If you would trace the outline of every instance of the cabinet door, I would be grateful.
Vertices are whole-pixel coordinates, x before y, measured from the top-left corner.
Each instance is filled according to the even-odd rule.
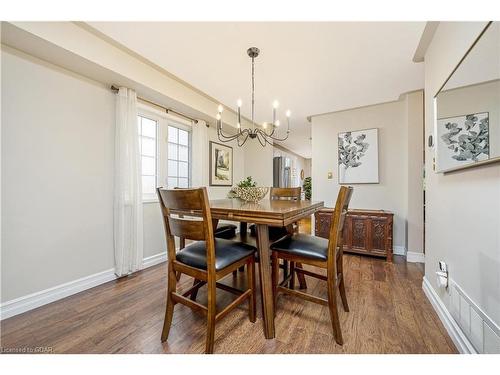
[[[358,250],[368,250],[368,221],[366,217],[360,216],[351,216],[351,234],[352,238],[351,239],[351,248]]]
[[[372,217],[371,220],[372,229],[371,227],[372,247],[372,251],[377,253],[381,253],[385,254],[386,253],[388,238],[388,227],[387,218],[383,217]]]

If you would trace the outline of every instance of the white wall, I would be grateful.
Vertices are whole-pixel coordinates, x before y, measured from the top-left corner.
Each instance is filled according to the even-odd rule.
[[[498,324],[500,323],[500,165],[496,164],[459,171],[448,174],[436,174],[433,170],[431,162],[434,156],[434,150],[426,147],[426,223],[426,260],[425,275],[446,306],[450,310],[450,297],[445,291],[437,287],[435,275],[439,260],[445,260],[449,266],[450,277],[454,279],[476,304]],[[485,26],[486,22],[441,22],[425,55],[425,126],[426,136],[434,133],[434,112],[433,97]]]
[[[394,213],[394,246],[407,247],[408,182],[408,126],[416,127],[415,131],[422,130],[422,118],[420,113],[420,124],[413,119],[409,121],[407,116],[414,116],[414,101],[421,103],[422,95],[418,92],[405,95],[398,101],[343,111],[312,117],[312,172],[313,200],[324,200],[326,206],[333,207],[339,187],[338,176],[337,137],[340,132],[374,128],[379,128],[379,184],[354,184],[354,193],[350,204],[350,208],[373,209],[384,209]],[[410,156],[422,159],[422,153]],[[333,173],[333,179],[327,178],[329,172]],[[409,97],[412,101],[409,112],[408,105]],[[421,252],[422,248],[410,250]],[[421,137],[414,142],[423,142]]]

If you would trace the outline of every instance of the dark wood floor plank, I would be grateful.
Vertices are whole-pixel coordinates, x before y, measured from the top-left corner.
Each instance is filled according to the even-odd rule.
[[[328,308],[291,296],[279,294],[275,319],[276,339],[266,341],[262,329],[262,316],[259,298],[257,309],[257,322],[250,323],[245,305],[237,308],[217,325],[215,333],[215,353],[456,353],[455,347],[421,289],[423,271],[420,265],[408,264],[400,257],[395,257],[394,263],[388,263],[383,260],[355,255],[345,255],[344,264],[347,295],[351,312],[345,313],[340,305],[339,314],[345,343],[342,347],[336,344],[332,333]],[[50,346],[57,353],[204,353],[206,324],[204,315],[181,305],[176,305],[169,340],[162,344],[160,338],[166,299],[166,264],[160,264],[135,275],[108,283],[1,322],[1,347]],[[308,277],[308,292],[324,298],[327,294],[326,282]],[[245,286],[245,275],[241,273],[235,278],[230,274],[221,282],[240,288]],[[236,297],[232,294],[218,290],[217,305],[220,310]],[[179,283],[180,289],[187,290],[192,284],[192,279],[183,276]],[[202,287],[198,295],[198,302],[206,302],[206,287]]]

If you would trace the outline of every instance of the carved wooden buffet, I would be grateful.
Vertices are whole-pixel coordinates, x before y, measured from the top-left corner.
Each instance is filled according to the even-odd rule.
[[[343,237],[343,248],[345,252],[384,257],[390,262],[392,262],[393,248],[393,213],[382,210],[367,210],[353,209],[348,212],[344,226]],[[328,238],[333,209],[331,208],[323,208],[315,213],[315,235],[325,238]]]

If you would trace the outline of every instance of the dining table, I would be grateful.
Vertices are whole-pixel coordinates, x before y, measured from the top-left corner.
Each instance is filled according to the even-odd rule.
[[[235,221],[243,224],[241,231],[246,231],[246,223],[254,223],[256,227],[256,245],[259,256],[259,275],[261,291],[264,334],[267,340],[275,337],[274,313],[270,258],[271,254],[269,236],[269,226],[286,227],[304,218],[309,217],[324,206],[324,202],[320,201],[298,200],[277,200],[265,199],[258,202],[247,202],[237,198],[210,200],[210,209],[214,227],[216,227],[219,220]]]

